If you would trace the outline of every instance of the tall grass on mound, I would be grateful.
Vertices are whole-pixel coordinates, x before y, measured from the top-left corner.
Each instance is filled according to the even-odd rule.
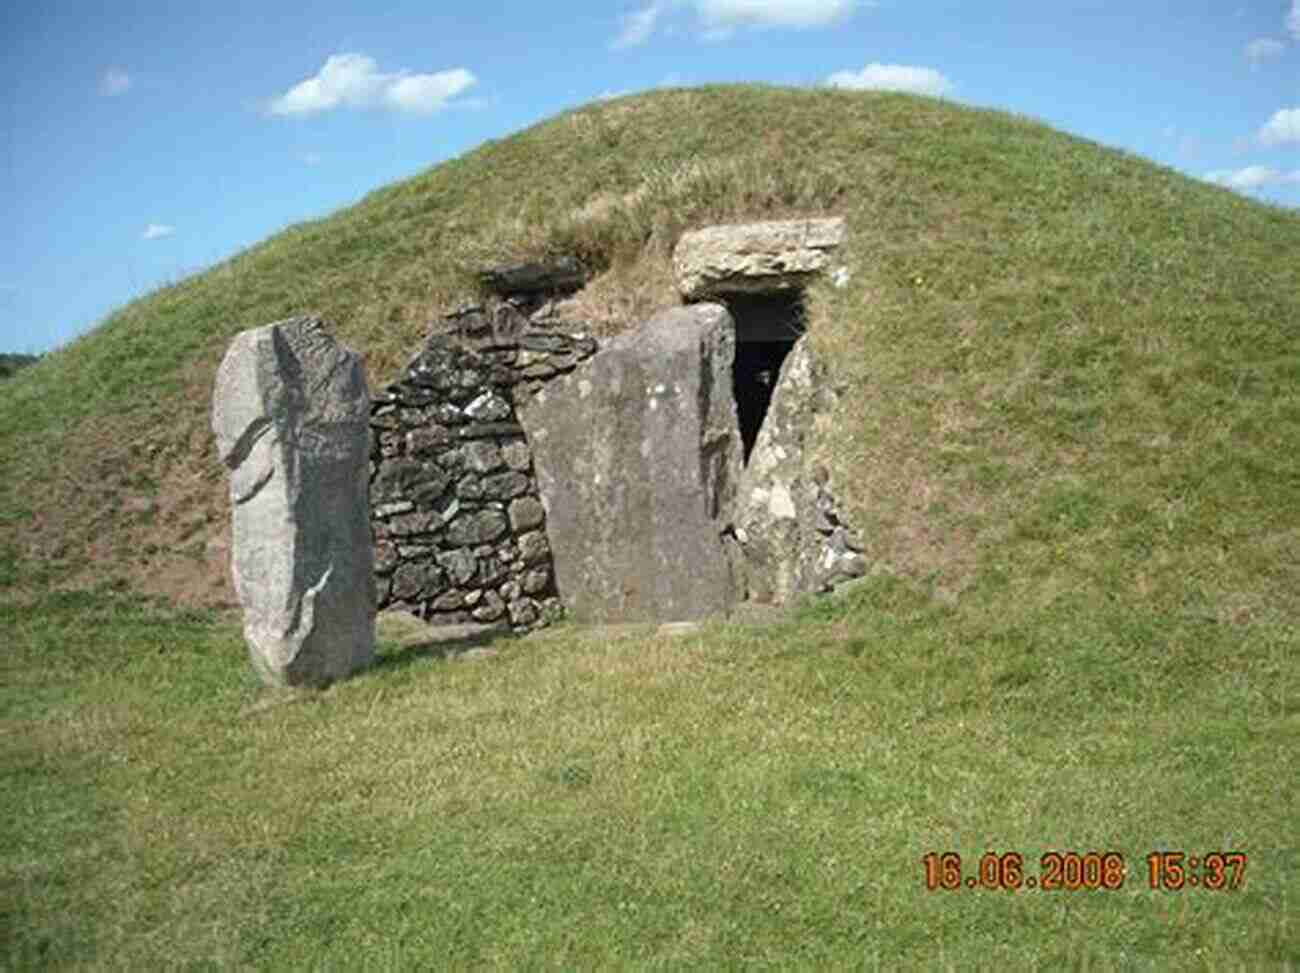
[[[450,663],[382,639],[375,669],[323,693],[283,699],[258,693],[234,626],[113,595],[51,594],[33,611],[0,608],[0,775],[0,945],[10,966],[542,967],[685,966],[1189,969],[1285,968],[1300,962],[1295,915],[1300,883],[1294,756],[1300,737],[1296,628],[1260,624],[1233,630],[1209,621],[1065,601],[1001,625],[944,605],[895,581],[876,579],[845,600],[817,605],[775,628],[713,626],[687,638],[663,639],[647,628],[612,637],[573,629],[496,645],[496,657]],[[1023,853],[1030,876],[1047,850],[1121,852],[1129,868],[1120,889],[1092,891],[926,891],[922,861],[926,853],[960,852],[968,875],[986,851]],[[1234,891],[1152,891],[1143,859],[1153,851],[1222,852],[1246,853],[1245,883]]]

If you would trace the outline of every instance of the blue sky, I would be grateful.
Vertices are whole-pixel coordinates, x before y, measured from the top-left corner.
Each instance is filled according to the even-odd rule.
[[[661,86],[733,81],[899,88],[1029,115],[1051,125],[1285,206],[1300,207],[1300,0],[1200,0],[985,3],[929,0],[596,0],[542,4],[394,3],[379,17],[368,4],[280,5],[273,0],[96,5],[48,1],[4,4],[0,24],[0,351],[43,352],[82,334],[128,300],[219,261],[290,224],[327,215],[386,184],[591,99]]]

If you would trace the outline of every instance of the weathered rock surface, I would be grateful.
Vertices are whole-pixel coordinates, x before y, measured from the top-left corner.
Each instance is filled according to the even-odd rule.
[[[679,621],[729,611],[736,594],[720,534],[728,523],[741,464],[742,448],[731,389],[735,334],[730,314],[720,305],[702,304],[663,312],[631,332],[611,340],[579,369],[541,390],[518,410],[533,450],[560,595],[570,616],[580,622]]]
[[[545,292],[563,292],[579,289],[586,280],[586,271],[575,257],[563,256],[552,260],[501,264],[483,269],[479,274],[480,281],[497,294],[503,296],[526,295]]]
[[[766,222],[710,227],[683,234],[674,250],[673,263],[678,289],[686,301],[697,301],[737,293],[770,292],[804,285],[810,275],[827,268],[833,252],[844,240],[845,224],[842,218]]]
[[[230,472],[233,535],[231,560],[234,582],[244,613],[244,631],[253,665],[264,682],[273,685],[315,685],[343,677],[373,661],[375,594],[368,497],[369,399],[363,366],[358,355],[336,344],[317,317],[300,317],[241,332],[231,343],[216,375],[212,419],[219,457]]]
[[[806,337],[798,341],[782,365],[770,408],[740,481],[734,516],[734,533],[740,556],[733,556],[733,566],[752,600],[780,604],[799,594],[828,591],[840,582],[864,574],[866,566],[858,539],[844,523],[824,477],[813,470],[805,448],[818,417],[834,406],[834,394],[824,382]]]

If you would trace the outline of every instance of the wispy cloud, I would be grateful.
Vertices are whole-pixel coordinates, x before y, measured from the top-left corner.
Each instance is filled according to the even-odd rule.
[[[100,94],[109,97],[118,96],[128,91],[131,85],[131,79],[124,69],[117,68],[110,68],[101,76],[98,89]]]
[[[175,228],[169,225],[149,223],[142,234],[142,240],[152,240],[164,238],[172,236],[175,232]]]
[[[1270,38],[1261,38],[1252,41],[1245,46],[1245,56],[1253,66],[1275,58],[1281,55],[1285,48],[1285,44]]]
[[[1248,190],[1257,189],[1265,186],[1292,183],[1300,183],[1300,170],[1284,172],[1265,166],[1250,166],[1237,170],[1218,170],[1207,173],[1204,178],[1210,182],[1237,190]]]
[[[941,73],[931,68],[914,66],[871,63],[859,71],[844,70],[836,72],[827,77],[824,82],[827,86],[856,90],[883,90],[902,91],[937,96],[945,94],[953,88],[952,82]]]
[[[640,9],[621,17],[621,29],[610,45],[614,50],[645,44],[670,9],[687,8],[693,11],[701,37],[706,40],[720,40],[729,37],[739,28],[809,28],[830,26],[847,19],[856,8],[876,5],[874,0],[652,0]]]
[[[1293,0],[1292,5],[1285,22],[1286,27],[1293,37],[1300,42],[1300,0]]]
[[[611,42],[610,47],[617,50],[644,44],[648,39],[664,8],[663,0],[657,0],[640,10],[622,16],[622,28],[618,36]]]
[[[1279,109],[1258,133],[1258,139],[1264,146],[1271,146],[1294,142],[1300,143],[1300,108]]]
[[[715,31],[747,26],[805,28],[828,26],[846,19],[855,7],[855,0],[695,0],[695,6],[699,17],[706,30]]]
[[[304,80],[270,102],[267,111],[276,116],[311,115],[341,107],[360,109],[385,109],[426,115],[446,107],[449,100],[477,83],[475,76],[463,67],[429,74],[412,74],[407,72],[379,73],[375,59],[360,54],[348,53],[330,56],[316,75]]]

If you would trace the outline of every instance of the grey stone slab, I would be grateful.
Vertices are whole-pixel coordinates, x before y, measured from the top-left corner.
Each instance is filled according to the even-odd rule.
[[[731,573],[720,535],[729,520],[743,452],[730,385],[735,336],[731,316],[719,305],[703,304],[666,311],[610,342],[575,371],[555,381],[518,410],[532,446],[540,490],[544,500],[558,590],[571,617],[581,622],[660,621],[689,620],[727,611],[735,596]]]
[[[212,424],[220,460],[229,470],[232,507],[232,573],[244,615],[244,632],[254,668],[267,685],[320,685],[347,675],[373,661],[375,587],[368,490],[370,435],[370,402],[361,357],[334,342],[318,317],[299,317],[242,332],[233,339],[217,372],[213,398]]]

